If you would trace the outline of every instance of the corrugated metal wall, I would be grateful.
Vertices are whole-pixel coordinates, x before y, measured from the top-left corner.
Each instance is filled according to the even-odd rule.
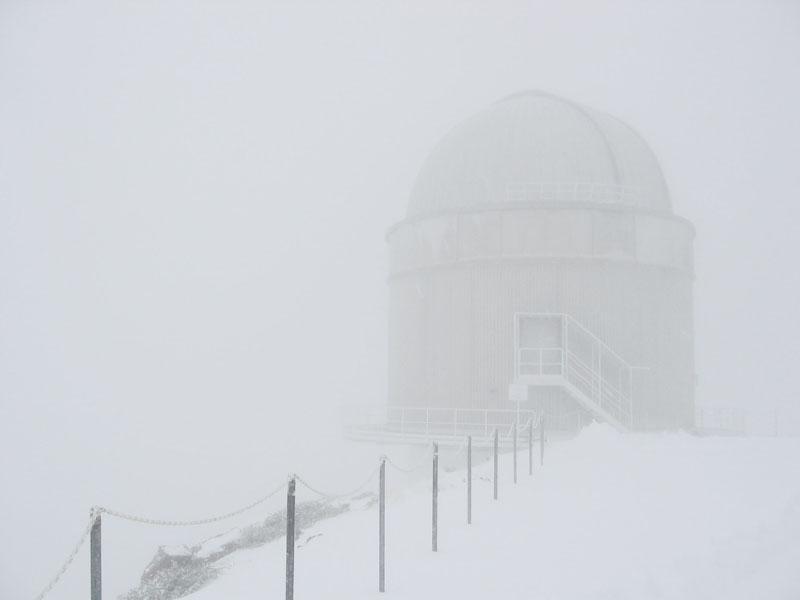
[[[630,363],[650,369],[638,371],[635,380],[635,418],[639,428],[668,428],[692,425],[694,396],[693,309],[691,259],[691,232],[686,227],[674,230],[672,222],[660,231],[659,246],[676,249],[681,257],[689,256],[689,263],[668,266],[636,261],[637,251],[651,257],[661,250],[648,246],[648,240],[637,235],[633,215],[623,217],[630,222],[620,238],[636,240],[622,252],[604,256],[503,256],[504,241],[508,236],[508,216],[495,211],[491,219],[471,218],[463,231],[456,220],[455,230],[440,222],[432,226],[423,221],[403,225],[390,234],[395,268],[390,278],[389,361],[389,402],[394,405],[413,405],[484,408],[509,407],[508,386],[513,380],[514,313],[519,312],[566,312],[605,341]],[[578,231],[568,223],[561,233],[574,239],[585,232],[586,215],[577,215]],[[593,248],[609,246],[608,236],[598,243],[598,227],[591,228]],[[529,228],[536,214],[529,212],[522,222]],[[586,248],[586,241],[575,239],[574,248]],[[484,257],[470,259],[468,250]],[[513,231],[515,238],[524,238],[524,232]],[[677,240],[665,239],[677,230]],[[555,239],[559,231],[549,230],[549,235]],[[418,258],[403,255],[414,252]],[[570,249],[561,242],[562,251]]]

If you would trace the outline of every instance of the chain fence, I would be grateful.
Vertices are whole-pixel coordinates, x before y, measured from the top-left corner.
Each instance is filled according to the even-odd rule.
[[[201,519],[185,520],[156,519],[96,506],[91,509],[89,519],[76,544],[59,569],[40,593],[34,599],[43,600],[57,584],[75,560],[100,517],[104,514],[127,521],[154,526],[177,527],[187,527],[211,524],[239,516],[263,504],[283,490],[287,490],[287,495],[294,497],[294,482],[296,481],[311,492],[327,500],[334,500],[354,496],[366,488],[381,472],[380,500],[382,504],[385,497],[384,479],[382,466],[385,464],[402,473],[410,474],[432,465],[436,472],[438,462],[432,461],[434,444],[430,444],[419,462],[411,466],[400,465],[387,455],[382,455],[378,464],[361,483],[352,489],[344,492],[333,492],[325,491],[311,484],[304,478],[296,474],[291,474],[288,482],[282,482],[265,495],[250,503],[235,510]],[[467,450],[466,439],[451,459],[459,458]],[[532,420],[527,424],[532,426]]]
[[[90,516],[87,524],[72,551],[66,558],[61,567],[44,588],[35,598],[35,600],[41,600],[53,589],[70,566],[74,561],[85,542],[91,530],[101,511],[95,506],[90,512]]]
[[[374,468],[367,478],[355,488],[349,491],[341,493],[334,493],[324,492],[311,485],[304,479],[298,475],[295,476],[297,481],[300,483],[310,491],[326,499],[332,500],[352,496],[362,491],[370,483],[371,483],[380,470],[380,464]]]
[[[148,518],[121,512],[105,508],[99,508],[100,512],[125,520],[150,525],[176,527],[205,525],[229,519],[240,515],[262,504],[271,498],[280,491],[285,488],[286,483],[282,483],[266,495],[251,503],[234,511],[203,519],[182,521],[176,520],[165,520]]]
[[[429,445],[422,461],[410,467],[404,467],[397,464],[388,456],[384,455],[384,458],[391,467],[400,472],[408,474],[413,473],[426,466],[429,464],[433,446]]]

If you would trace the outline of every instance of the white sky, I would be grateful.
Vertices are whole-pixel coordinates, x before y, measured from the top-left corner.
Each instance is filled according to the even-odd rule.
[[[5,524],[0,557],[0,591],[31,596],[58,561],[90,503],[122,495],[126,485],[161,486],[167,478],[159,452],[233,457],[264,450],[270,439],[329,428],[339,402],[382,399],[385,392],[386,298],[385,230],[402,216],[413,179],[429,149],[451,126],[498,98],[524,88],[546,89],[621,117],[643,133],[661,159],[676,211],[697,226],[696,330],[700,401],[768,404],[797,402],[800,208],[800,4],[793,2],[538,2],[444,3],[92,2],[0,0],[0,454],[3,458],[0,511],[15,518]],[[63,532],[63,545],[43,551],[37,544]],[[40,571],[26,567],[37,553],[45,560]],[[61,502],[41,492],[56,488]]]

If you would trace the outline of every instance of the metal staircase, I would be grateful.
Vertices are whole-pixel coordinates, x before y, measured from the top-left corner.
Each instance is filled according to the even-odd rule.
[[[515,383],[533,386],[559,387],[597,418],[609,423],[619,430],[631,429],[633,420],[632,401],[632,367],[597,336],[567,314],[538,314],[518,314],[516,318],[517,341],[515,363]],[[526,321],[538,320],[535,326],[544,331],[549,329],[549,335],[542,337],[543,346],[524,339],[531,336],[520,335],[520,328],[525,326]],[[558,335],[553,335],[554,328],[558,326]]]

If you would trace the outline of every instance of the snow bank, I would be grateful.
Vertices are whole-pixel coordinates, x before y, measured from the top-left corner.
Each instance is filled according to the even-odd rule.
[[[230,556],[243,550],[260,547],[285,535],[286,527],[285,512],[277,512],[261,521],[245,527],[235,528],[193,546],[160,546],[145,570],[137,587],[122,596],[122,600],[177,600],[205,587],[219,575],[225,567]],[[297,507],[297,527],[299,532],[318,521],[338,515],[351,508],[348,502],[313,501],[300,503]],[[364,506],[363,498],[357,498],[358,506]]]
[[[706,599],[800,598],[800,439],[697,438],[684,434],[619,434],[604,426],[591,426],[575,439],[548,446],[543,469],[536,464],[533,477],[527,475],[527,451],[520,451],[520,484],[511,482],[511,455],[502,456],[500,500],[491,501],[490,462],[480,462],[475,472],[473,526],[465,525],[464,472],[459,470],[441,473],[439,553],[430,552],[430,500],[427,471],[414,483],[399,484],[399,475],[388,471],[387,598],[408,599],[476,598],[577,599]],[[374,504],[305,528],[298,541],[296,569],[296,598],[377,598],[377,519]],[[224,572],[208,586],[188,596],[191,600],[282,598],[284,581],[284,542],[282,538],[258,547],[229,554]],[[475,458],[488,456],[483,450]]]

